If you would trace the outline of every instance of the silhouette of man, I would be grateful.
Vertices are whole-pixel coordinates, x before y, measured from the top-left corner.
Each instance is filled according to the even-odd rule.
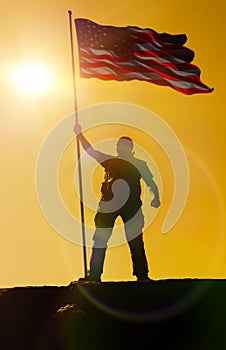
[[[93,239],[94,242],[90,262],[90,270],[86,280],[93,281],[101,281],[101,276],[103,272],[103,268],[107,244],[112,232],[116,218],[120,216],[124,223],[126,238],[130,249],[133,266],[133,275],[137,277],[137,281],[149,281],[147,260],[144,248],[143,235],[144,217],[142,212],[141,189],[140,181],[142,178],[154,196],[150,206],[157,208],[160,206],[159,194],[157,186],[153,180],[153,176],[145,161],[139,159],[134,157],[133,147],[133,143],[132,139],[126,136],[120,137],[116,145],[117,156],[109,155],[96,150],[92,146],[83,134],[80,125],[75,125],[74,130],[86,153],[100,163],[105,170],[104,182],[102,182],[101,191],[101,198],[97,212],[95,216],[95,231]]]

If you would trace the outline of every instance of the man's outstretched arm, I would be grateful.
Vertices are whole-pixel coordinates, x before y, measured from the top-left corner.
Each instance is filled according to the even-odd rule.
[[[110,156],[106,154],[96,150],[93,147],[87,139],[82,132],[81,126],[78,124],[76,124],[73,129],[81,144],[85,151],[93,158],[98,162],[101,163],[105,161],[107,159],[112,156]]]
[[[94,151],[94,150],[91,144],[90,143],[85,137],[82,132],[82,130],[80,124],[76,124],[73,129],[77,137],[82,145],[83,149],[88,152],[89,149]]]

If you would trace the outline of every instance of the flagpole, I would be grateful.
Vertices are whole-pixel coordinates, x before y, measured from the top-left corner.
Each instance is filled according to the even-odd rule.
[[[80,202],[81,227],[82,231],[83,253],[84,263],[84,267],[85,279],[87,276],[87,264],[86,245],[85,224],[84,208],[83,201],[83,192],[82,177],[82,173],[80,157],[81,154],[80,149],[80,144],[79,139],[80,138],[76,137],[76,143],[78,167],[79,188]],[[78,104],[77,99],[76,80],[75,65],[74,46],[73,38],[72,21],[72,11],[68,11],[69,16],[70,34],[71,57],[72,65],[73,84],[74,94],[74,105],[75,121],[75,125],[79,125],[78,112]]]

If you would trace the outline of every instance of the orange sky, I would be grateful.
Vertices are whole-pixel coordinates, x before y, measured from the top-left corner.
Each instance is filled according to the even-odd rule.
[[[155,279],[196,277],[205,278],[226,278],[225,209],[225,98],[224,94],[225,72],[225,48],[222,44],[225,32],[226,6],[223,1],[215,1],[213,5],[202,0],[186,2],[162,0],[155,3],[145,0],[139,1],[139,9],[135,0],[123,1],[116,0],[110,4],[100,0],[83,2],[67,1],[37,1],[19,0],[15,2],[1,2],[1,21],[1,154],[1,229],[0,260],[1,264],[0,287],[24,285],[58,285],[67,284],[83,275],[82,248],[59,235],[47,222],[40,208],[36,194],[35,181],[35,171],[39,152],[47,134],[73,111],[73,98],[67,9],[71,9],[74,16],[88,18],[99,23],[120,26],[133,25],[152,28],[159,32],[186,33],[188,37],[188,47],[196,52],[194,63],[201,68],[201,81],[216,89],[212,94],[204,95],[186,96],[170,89],[139,81],[123,82],[106,82],[94,79],[78,79],[78,101],[81,108],[102,103],[117,102],[137,105],[155,113],[171,127],[184,149],[188,162],[190,174],[190,188],[187,203],[180,219],[168,234],[162,235],[161,228],[172,200],[173,175],[169,160],[157,144],[141,131],[116,126],[112,129],[106,126],[89,130],[87,134],[91,142],[101,142],[104,137],[117,137],[123,132],[132,133],[138,144],[145,149],[158,166],[162,179],[163,192],[162,205],[153,223],[144,233],[145,244],[150,270],[150,277]],[[54,81],[47,92],[37,95],[29,95],[17,89],[11,73],[22,64],[34,61],[40,63],[50,70]],[[59,188],[64,201],[73,215],[77,216],[77,201],[73,202],[74,186],[75,150],[72,142],[63,154],[59,169]],[[107,255],[103,280],[133,280],[128,247],[124,245],[116,248],[110,248]],[[100,179],[92,184],[98,196]],[[102,176],[97,168],[97,173]]]

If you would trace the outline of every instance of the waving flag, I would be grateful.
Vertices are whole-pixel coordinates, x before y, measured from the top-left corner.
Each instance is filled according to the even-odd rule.
[[[142,80],[164,86],[168,86],[182,93],[189,95],[197,93],[211,93],[213,90],[200,81],[200,69],[191,63],[194,57],[194,52],[184,46],[187,40],[186,34],[174,35],[163,33],[160,34],[150,28],[143,29],[131,26],[125,27],[103,26],[86,19],[76,19],[75,22],[78,41],[80,66],[80,73],[81,77],[88,78],[94,77],[104,80],[110,80],[127,81],[135,79]]]

